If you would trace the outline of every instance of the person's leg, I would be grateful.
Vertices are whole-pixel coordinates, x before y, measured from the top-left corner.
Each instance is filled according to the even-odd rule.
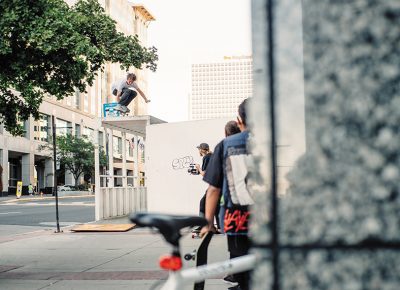
[[[206,198],[206,194],[204,194],[200,201],[199,206],[199,216],[205,217],[203,216],[205,216],[205,212]]]
[[[220,208],[221,208],[220,203],[222,193],[220,193],[220,194],[216,208],[215,215],[216,222],[218,230],[221,232],[224,230],[222,228],[221,230],[221,225],[219,216]]]
[[[199,216],[200,216],[204,217],[206,214],[206,196],[205,193],[201,199],[200,198],[199,212]]]
[[[227,237],[228,243],[228,249],[230,253],[230,259],[246,255],[248,253],[250,246],[250,242],[248,238],[248,236],[232,236],[228,235]],[[239,284],[241,290],[249,290],[250,275],[250,271],[243,271],[245,272],[236,273],[233,275],[235,279]]]
[[[137,93],[138,92],[128,89],[124,89],[122,92],[121,98],[120,99],[119,104],[123,106],[128,106],[132,100],[136,97]]]
[[[204,217],[205,215],[205,206],[206,198],[206,194],[204,194],[204,195],[201,199],[199,203],[199,216]],[[202,227],[200,226],[195,227],[192,231],[193,232],[200,232],[200,231]]]

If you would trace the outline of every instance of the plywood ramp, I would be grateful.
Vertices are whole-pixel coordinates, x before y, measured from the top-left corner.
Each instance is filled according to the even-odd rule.
[[[71,229],[71,231],[78,232],[123,232],[128,231],[134,228],[136,224],[83,224],[85,225],[80,225],[75,227]]]

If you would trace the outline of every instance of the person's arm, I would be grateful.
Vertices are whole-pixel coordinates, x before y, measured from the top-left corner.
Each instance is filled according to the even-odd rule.
[[[216,230],[214,226],[214,220],[215,212],[217,205],[219,201],[220,192],[220,188],[215,187],[211,185],[209,185],[209,186],[206,193],[206,200],[205,217],[208,222],[208,225],[203,227],[201,230],[200,235],[201,237],[205,234],[210,231],[216,231]]]
[[[120,81],[122,82],[117,83],[116,87],[117,91],[116,98],[117,102],[119,102],[121,98],[123,88],[124,84],[124,82]]]
[[[147,103],[148,103],[151,101],[148,99],[147,98],[143,92],[139,87],[136,87],[136,89],[138,92],[142,97],[145,101]]]
[[[203,163],[201,167],[199,166],[201,165],[196,164],[196,167],[199,172],[199,174],[203,176],[204,178],[206,171],[207,167],[209,163],[211,154],[207,154],[207,155],[203,157]]]
[[[199,164],[195,164],[195,166],[198,171],[200,175],[205,176],[205,173],[206,171],[201,170],[201,168]]]
[[[117,102],[119,102],[121,97],[122,91],[119,91],[118,89],[116,97]]]

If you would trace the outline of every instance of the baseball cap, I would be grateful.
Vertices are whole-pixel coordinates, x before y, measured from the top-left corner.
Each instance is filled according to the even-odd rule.
[[[206,143],[202,143],[196,147],[199,149],[208,150],[209,150],[209,145]]]

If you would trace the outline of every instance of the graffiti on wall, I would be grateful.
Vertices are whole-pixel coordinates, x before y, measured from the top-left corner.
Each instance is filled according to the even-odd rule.
[[[172,164],[172,168],[175,170],[183,169],[185,168],[189,168],[191,163],[192,165],[194,162],[194,160],[192,156],[184,156],[186,157],[177,158],[173,159]]]

